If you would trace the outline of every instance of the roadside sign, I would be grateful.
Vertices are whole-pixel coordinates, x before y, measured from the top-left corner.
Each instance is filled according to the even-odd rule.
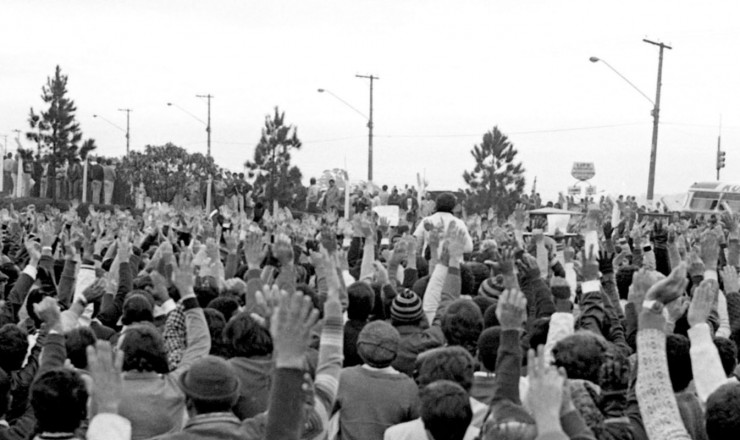
[[[595,176],[595,167],[593,162],[574,162],[571,174],[575,179],[582,181],[587,181]]]
[[[581,190],[580,186],[576,185],[575,186],[569,187],[568,188],[568,194],[572,196],[577,196],[581,194]]]

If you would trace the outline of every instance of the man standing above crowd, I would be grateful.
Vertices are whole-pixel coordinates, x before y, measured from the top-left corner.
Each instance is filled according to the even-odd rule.
[[[108,205],[112,204],[112,199],[116,176],[116,172],[112,160],[108,159],[103,167],[104,189],[104,203]]]
[[[90,166],[90,175],[92,195],[92,204],[101,204],[101,190],[103,185],[104,175],[104,169],[102,165],[102,159],[94,160]]]
[[[414,232],[414,236],[424,244],[428,243],[428,231],[432,228],[441,229],[446,232],[449,227],[450,223],[455,222],[458,229],[464,231],[465,235],[464,253],[469,253],[473,251],[473,242],[469,232],[465,223],[452,214],[457,204],[456,197],[451,193],[442,193],[437,197],[435,209],[435,213],[423,219],[419,224]]]

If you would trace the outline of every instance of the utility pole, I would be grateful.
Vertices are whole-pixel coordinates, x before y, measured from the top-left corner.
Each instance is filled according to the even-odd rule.
[[[206,129],[207,133],[207,156],[211,158],[211,99],[215,97],[210,94],[205,95],[196,95],[196,97],[203,98],[207,100],[208,109],[207,120],[207,125]]]
[[[126,122],[127,120],[126,127],[126,154],[128,157],[130,150],[130,114],[132,111],[132,109],[126,108],[122,109],[117,109],[122,112],[126,112]]]
[[[726,157],[726,152],[721,150],[721,128],[722,124],[720,117],[720,121],[717,145],[716,169],[717,175],[717,181],[721,180],[720,179],[720,170],[725,167]]]
[[[656,96],[652,113],[653,119],[653,125],[651,151],[650,160],[649,177],[647,195],[648,202],[652,202],[654,195],[655,172],[656,166],[658,133],[662,79],[662,70],[664,49],[672,50],[672,47],[663,43],[652,41],[648,39],[642,39],[645,42],[659,47],[659,60],[656,92]]]
[[[368,182],[371,182],[373,179],[373,127],[374,129],[373,120],[373,86],[374,80],[378,80],[379,77],[372,75],[359,75],[359,74],[355,77],[369,79],[370,81],[370,103],[369,118],[367,126],[369,131],[368,136]]]

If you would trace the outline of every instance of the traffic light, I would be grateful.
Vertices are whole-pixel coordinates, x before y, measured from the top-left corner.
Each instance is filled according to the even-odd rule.
[[[716,167],[718,170],[725,167],[726,157],[725,159],[726,153],[727,152],[719,150],[717,153],[717,162]]]

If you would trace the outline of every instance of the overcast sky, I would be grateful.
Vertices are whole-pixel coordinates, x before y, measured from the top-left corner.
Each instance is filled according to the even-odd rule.
[[[40,88],[58,63],[69,77],[68,88],[85,136],[96,139],[101,155],[122,155],[125,151],[124,133],[92,115],[96,113],[125,128],[125,115],[116,109],[131,107],[132,149],[172,142],[194,152],[206,153],[205,125],[165,103],[171,101],[205,120],[206,104],[194,95],[212,93],[213,154],[218,164],[237,171],[252,156],[265,117],[276,105],[286,112],[287,121],[296,125],[304,147],[293,159],[307,178],[331,168],[347,166],[351,177],[367,177],[367,128],[362,117],[329,95],[316,92],[325,87],[366,114],[368,110],[368,82],[354,77],[356,73],[379,75],[375,90],[375,182],[382,184],[415,184],[416,173],[425,173],[433,189],[455,189],[463,186],[462,172],[474,163],[468,151],[496,124],[516,146],[527,171],[527,189],[536,176],[538,189],[549,198],[573,183],[570,171],[573,161],[594,161],[598,189],[639,194],[646,192],[651,134],[651,104],[603,64],[588,62],[591,55],[606,60],[652,98],[655,94],[658,48],[642,42],[644,36],[674,45],[666,52],[655,193],[681,193],[694,181],[713,179],[719,119],[723,120],[722,142],[728,153],[723,179],[732,181],[740,170],[740,29],[736,22],[740,8],[737,1],[595,1],[591,0],[499,1],[370,0],[366,1],[197,1],[3,0],[0,6],[0,135],[27,128],[28,108],[41,106]]]

